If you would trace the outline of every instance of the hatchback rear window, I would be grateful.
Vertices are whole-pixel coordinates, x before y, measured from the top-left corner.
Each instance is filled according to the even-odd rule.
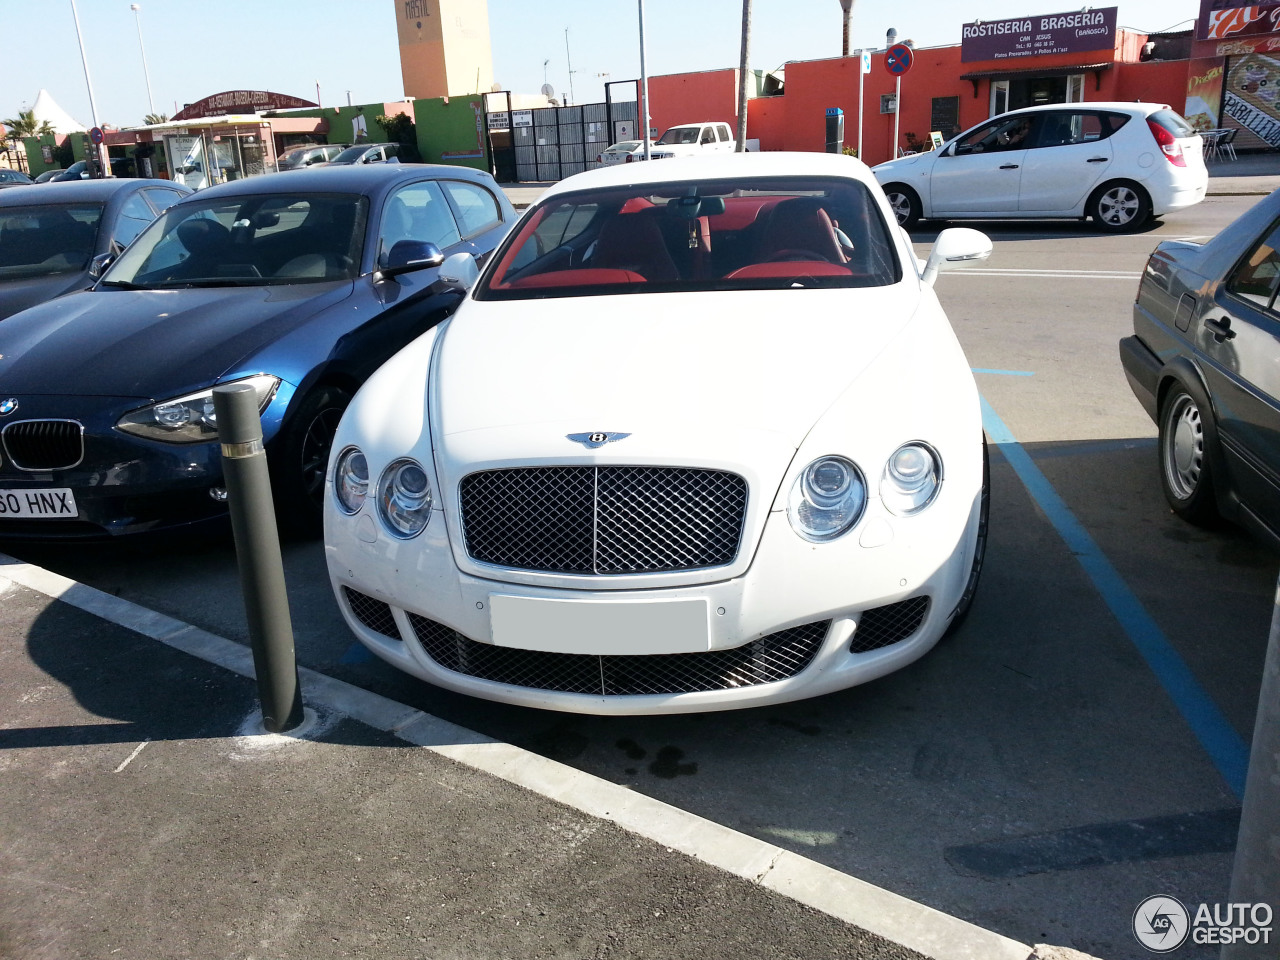
[[[1176,138],[1187,138],[1195,136],[1197,132],[1181,115],[1172,110],[1165,109],[1157,111],[1148,117],[1148,122],[1156,124]]]

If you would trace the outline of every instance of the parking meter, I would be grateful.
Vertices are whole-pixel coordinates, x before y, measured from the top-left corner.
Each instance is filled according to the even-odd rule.
[[[826,108],[826,123],[825,152],[839,154],[843,151],[844,129],[844,115],[841,108]]]

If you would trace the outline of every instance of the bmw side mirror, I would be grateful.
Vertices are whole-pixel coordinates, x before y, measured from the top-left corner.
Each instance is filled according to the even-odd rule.
[[[393,245],[387,256],[387,262],[378,272],[382,278],[389,278],[402,274],[439,266],[445,262],[445,258],[436,244],[427,241],[401,240]]]
[[[970,228],[949,228],[940,233],[921,272],[921,281],[928,286],[932,286],[939,272],[986,260],[992,252],[992,242],[984,233]]]
[[[113,249],[112,251],[94,256],[90,262],[88,273],[91,278],[96,279],[100,278],[106,270],[117,258],[118,252]]]

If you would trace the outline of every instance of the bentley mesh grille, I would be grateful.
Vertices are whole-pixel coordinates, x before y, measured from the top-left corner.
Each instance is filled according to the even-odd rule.
[[[830,620],[790,628],[733,649],[683,654],[605,656],[528,651],[475,642],[436,622],[409,612],[408,617],[418,640],[431,659],[445,669],[477,678],[539,690],[609,696],[686,693],[741,688],[783,680],[797,675],[813,660],[827,632]]]
[[[400,640],[400,634],[390,606],[385,602],[344,586],[343,591],[353,615],[362,625],[375,632],[393,639]]]
[[[27,471],[69,469],[79,464],[83,458],[83,427],[79,422],[68,420],[28,420],[7,424],[0,435],[7,458],[16,468]]]
[[[851,652],[857,653],[866,652],[896,643],[912,635],[922,624],[930,606],[930,597],[920,596],[895,603],[871,609],[864,612],[859,620],[851,642]]]
[[[470,556],[479,562],[517,569],[591,575],[633,574],[713,567],[730,564],[737,555],[745,516],[747,491],[745,479],[732,473],[702,469],[626,466],[562,466],[483,471],[466,476],[459,487],[465,543]]]

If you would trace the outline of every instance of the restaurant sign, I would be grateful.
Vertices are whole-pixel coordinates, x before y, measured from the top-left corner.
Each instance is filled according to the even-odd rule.
[[[1036,55],[1071,53],[1114,49],[1117,18],[1117,7],[1086,9],[1073,12],[967,23],[962,27],[961,62],[999,60]]]
[[[268,91],[250,90],[235,90],[214,94],[195,103],[185,105],[183,109],[172,116],[170,120],[184,120],[232,114],[245,114],[271,110],[311,108],[319,105],[304,99]]]

